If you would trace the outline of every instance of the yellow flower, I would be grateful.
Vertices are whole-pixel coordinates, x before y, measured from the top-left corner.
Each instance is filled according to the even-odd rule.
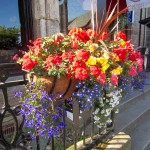
[[[122,39],[120,39],[120,44],[123,46],[125,46],[126,42]]]
[[[98,62],[102,65],[107,64],[108,60],[106,58],[102,57],[98,58],[97,57],[97,62]]]
[[[96,65],[96,57],[92,56],[91,55],[87,62],[89,65]]]
[[[118,66],[120,67],[116,67],[118,68],[112,70],[112,73],[115,75],[120,75],[121,74],[123,70],[122,67]]]
[[[101,70],[104,74],[105,72],[109,67],[110,66],[108,63],[103,65],[102,66]]]
[[[89,50],[92,52],[96,50],[98,46],[97,44],[92,44],[89,46]]]

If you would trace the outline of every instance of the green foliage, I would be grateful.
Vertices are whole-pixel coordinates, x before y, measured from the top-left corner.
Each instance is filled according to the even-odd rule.
[[[10,27],[6,28],[5,26],[0,26],[0,48],[5,49],[12,49],[16,48],[20,45],[19,40],[19,35],[20,29],[15,27]]]

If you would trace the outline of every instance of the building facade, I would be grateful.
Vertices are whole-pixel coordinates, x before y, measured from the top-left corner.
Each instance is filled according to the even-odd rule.
[[[20,18],[21,30],[21,34],[22,42],[23,46],[27,45],[29,40],[33,40],[39,37],[43,37],[54,34],[55,33],[60,32],[60,25],[59,6],[59,1],[57,0],[18,0],[19,14]]]
[[[132,17],[132,22],[127,22],[127,29],[128,37],[133,40],[132,41],[135,46],[135,48],[140,46],[145,47],[146,47],[150,48],[150,28],[145,25],[140,24],[139,21],[144,19],[150,17],[150,6],[149,8],[150,3],[149,1],[149,5],[144,5],[144,3],[139,3],[139,4],[135,2],[135,3],[130,9],[129,7],[129,11],[132,11],[133,12]]]

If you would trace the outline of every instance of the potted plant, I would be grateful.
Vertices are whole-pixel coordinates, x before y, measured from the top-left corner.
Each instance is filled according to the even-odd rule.
[[[103,126],[111,122],[110,113],[118,104],[125,87],[125,84],[123,79],[127,79],[125,82],[130,82],[133,76],[138,76],[138,72],[141,72],[143,69],[143,59],[140,52],[134,50],[134,48],[130,40],[128,42],[125,34],[121,31],[116,34],[115,39],[111,39],[109,34],[106,31],[106,29],[118,15],[122,14],[126,9],[116,14],[111,13],[109,17],[107,16],[105,21],[99,32],[97,32],[91,29],[85,30],[78,28],[74,28],[66,35],[60,33],[47,37],[39,38],[34,41],[30,41],[29,51],[24,53],[23,57],[18,59],[18,61],[22,66],[23,69],[29,72],[30,75],[32,75],[32,81],[36,81],[43,85],[48,94],[54,94],[53,100],[57,100],[64,99],[68,98],[72,96],[76,97],[82,110],[83,109],[94,107],[94,113],[93,113],[95,122],[99,127]],[[74,94],[73,92],[76,87],[76,91]]]

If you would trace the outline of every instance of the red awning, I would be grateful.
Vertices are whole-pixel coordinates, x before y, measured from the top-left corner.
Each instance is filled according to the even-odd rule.
[[[106,0],[106,11],[107,11],[110,5],[111,2],[111,6],[110,13],[112,9],[113,10],[114,7],[118,1],[119,1],[119,11],[120,11],[127,7],[127,5],[126,0],[110,0]],[[117,11],[117,10],[116,9],[116,11]]]

